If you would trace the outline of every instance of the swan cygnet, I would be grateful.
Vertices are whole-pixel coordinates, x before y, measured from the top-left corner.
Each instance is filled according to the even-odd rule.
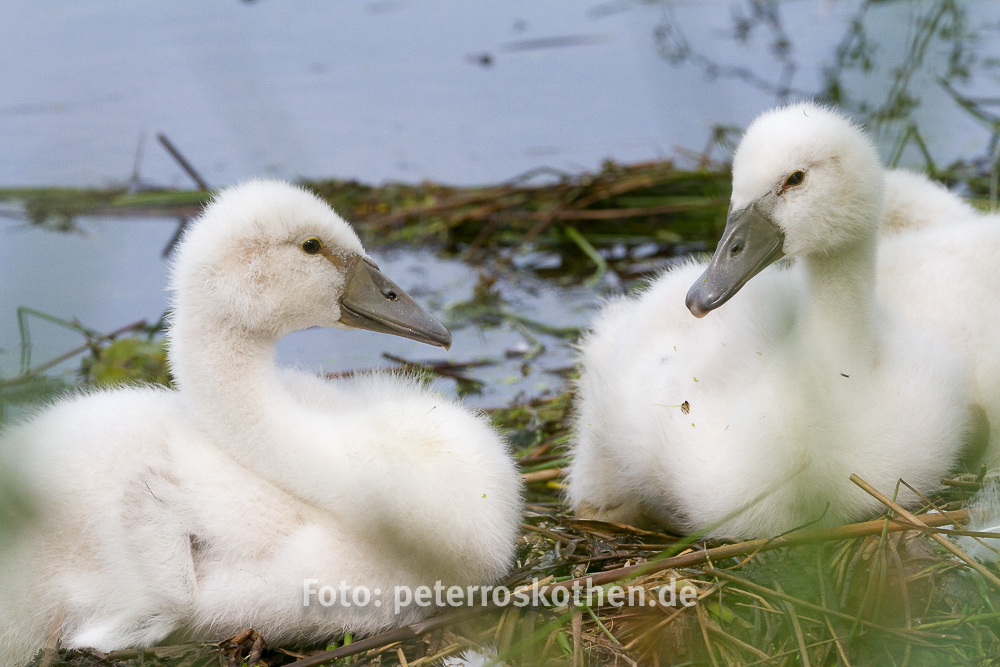
[[[485,418],[423,388],[417,381],[383,373],[327,382],[311,373],[275,367],[274,343],[288,332],[313,326],[371,329],[448,348],[451,334],[379,271],[350,226],[316,196],[282,182],[253,181],[221,192],[184,236],[172,272],[173,312],[168,336],[169,360],[179,389],[132,387],[65,399],[0,435],[0,463],[31,490],[32,519],[0,547],[0,666],[21,665],[55,636],[63,647],[108,650],[152,645],[173,639],[217,640],[253,626],[270,644],[319,642],[345,631],[367,633],[417,620],[429,610],[412,602],[396,613],[395,587],[488,585],[504,574],[512,561],[520,513],[520,479],[506,446]]]
[[[584,514],[618,521],[655,523],[681,531],[704,531],[719,537],[771,536],[811,522],[823,525],[861,519],[885,508],[849,481],[852,472],[889,492],[901,476],[921,492],[932,492],[957,462],[972,421],[966,365],[931,333],[900,323],[891,304],[875,296],[876,252],[883,192],[883,170],[873,145],[858,127],[829,109],[806,103],[766,112],[748,128],[734,157],[732,199],[725,231],[709,264],[689,263],[664,274],[638,296],[615,299],[604,308],[581,345],[573,459],[568,474],[568,502]],[[765,268],[783,256],[798,257],[792,266]],[[899,498],[909,505],[916,496],[901,488]]]

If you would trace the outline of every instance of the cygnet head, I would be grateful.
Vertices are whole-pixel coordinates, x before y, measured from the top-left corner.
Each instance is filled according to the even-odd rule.
[[[255,339],[274,340],[292,331],[314,326],[367,329],[397,335],[448,348],[451,343],[450,332],[381,272],[365,251],[354,230],[321,199],[301,188],[279,181],[255,180],[221,191],[187,230],[178,249],[170,283],[174,292],[175,321],[194,316],[200,326],[232,330]]]
[[[884,175],[876,149],[861,129],[838,112],[810,103],[800,103],[762,113],[747,129],[733,160],[733,190],[725,230],[706,271],[688,292],[686,304],[694,315],[701,317],[723,304],[757,273],[784,256],[832,255],[874,237],[879,221]]]

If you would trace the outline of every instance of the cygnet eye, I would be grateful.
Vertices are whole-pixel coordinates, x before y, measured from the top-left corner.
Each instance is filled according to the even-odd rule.
[[[784,184],[784,188],[793,187],[799,185],[802,183],[805,177],[805,172],[801,170],[797,170],[788,176]]]
[[[397,300],[398,296],[396,292],[390,289],[390,290],[383,291],[383,296],[389,300],[393,301]]]
[[[302,242],[301,249],[306,253],[311,255],[319,253],[321,251],[323,246],[321,240],[315,237],[310,237]]]

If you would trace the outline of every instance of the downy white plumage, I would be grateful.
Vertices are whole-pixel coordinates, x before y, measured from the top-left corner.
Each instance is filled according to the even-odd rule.
[[[1000,273],[995,270],[996,258],[1000,253],[1000,214],[978,210],[955,193],[924,175],[900,169],[885,171],[885,191],[880,241],[878,253],[876,289],[880,297],[891,302],[896,313],[915,326],[932,328],[953,352],[963,356],[972,374],[973,401],[982,416],[976,425],[979,430],[963,458],[973,468],[981,462],[994,469],[1000,464],[1000,351],[996,343],[996,331],[1000,330]]]
[[[486,584],[504,573],[511,561],[520,513],[520,481],[504,444],[485,419],[407,379],[381,374],[329,382],[308,373],[274,367],[274,343],[287,332],[311,326],[371,328],[447,347],[451,334],[376,269],[351,227],[315,196],[281,182],[255,181],[221,192],[184,237],[173,271],[174,310],[169,333],[169,358],[179,389],[127,388],[68,398],[0,435],[1,464],[25,484],[34,514],[0,548],[0,666],[22,664],[51,637],[60,636],[63,646],[106,650],[154,644],[169,638],[219,639],[252,626],[270,643],[320,641],[343,629],[364,633],[415,620],[428,610],[411,604],[396,615],[393,602],[395,586]],[[338,589],[329,607],[303,590]]]
[[[987,533],[1000,533],[1000,478],[993,473],[984,479],[981,489],[968,503],[969,521],[963,526],[966,530]],[[965,553],[983,563],[995,563],[1000,561],[1000,538],[974,537],[966,535],[951,538]]]
[[[941,224],[948,224],[974,219],[982,215],[967,202],[940,183],[932,180],[925,175],[902,169],[894,169],[885,171],[885,182],[882,224],[882,231],[885,236],[923,229]]]
[[[888,491],[901,476],[920,490],[931,491],[956,463],[973,422],[965,364],[947,343],[894,315],[895,301],[875,297],[876,253],[883,193],[883,169],[868,137],[841,115],[811,104],[798,104],[763,114],[748,128],[734,158],[732,200],[726,230],[709,265],[691,263],[668,272],[638,296],[608,303],[581,346],[575,442],[567,496],[574,508],[599,517],[632,522],[647,520],[684,531],[707,530],[718,536],[772,535],[814,521],[821,524],[855,520],[883,508],[848,480],[851,472]],[[758,272],[783,255],[796,256],[793,266]],[[902,502],[916,500],[903,490]]]
[[[917,230],[884,236],[879,246],[877,265],[877,290],[879,297],[891,304],[899,317],[909,325],[930,328],[944,341],[943,353],[962,355],[971,371],[973,403],[982,411],[980,461],[993,469],[1000,467],[1000,346],[997,341],[1000,330],[1000,272],[997,267],[1000,250],[1000,215],[981,213],[948,191],[924,189],[922,194],[918,193],[919,182],[914,181],[910,202]],[[970,452],[966,458],[976,466],[977,452]],[[940,218],[931,219],[933,212],[941,212]]]
[[[496,652],[490,648],[484,648],[480,650],[472,649],[468,649],[458,656],[452,656],[446,657],[439,662],[437,667],[506,667],[506,663],[502,663],[497,660]]]

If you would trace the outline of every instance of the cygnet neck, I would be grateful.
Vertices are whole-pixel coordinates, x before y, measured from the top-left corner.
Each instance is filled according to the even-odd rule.
[[[858,367],[867,367],[876,349],[876,337],[873,328],[876,270],[876,238],[873,232],[840,246],[832,252],[807,254],[804,258],[807,290],[803,321],[808,339],[820,358],[835,363],[842,363],[852,359],[860,362]],[[845,365],[845,370],[855,370]]]
[[[295,435],[276,421],[275,413],[294,417],[295,403],[279,383],[274,359],[276,340],[271,336],[256,334],[222,323],[213,315],[187,308],[182,300],[177,304],[169,333],[169,361],[180,393],[198,426],[211,437],[214,443],[240,459],[248,461],[262,456],[278,442],[286,442]]]

